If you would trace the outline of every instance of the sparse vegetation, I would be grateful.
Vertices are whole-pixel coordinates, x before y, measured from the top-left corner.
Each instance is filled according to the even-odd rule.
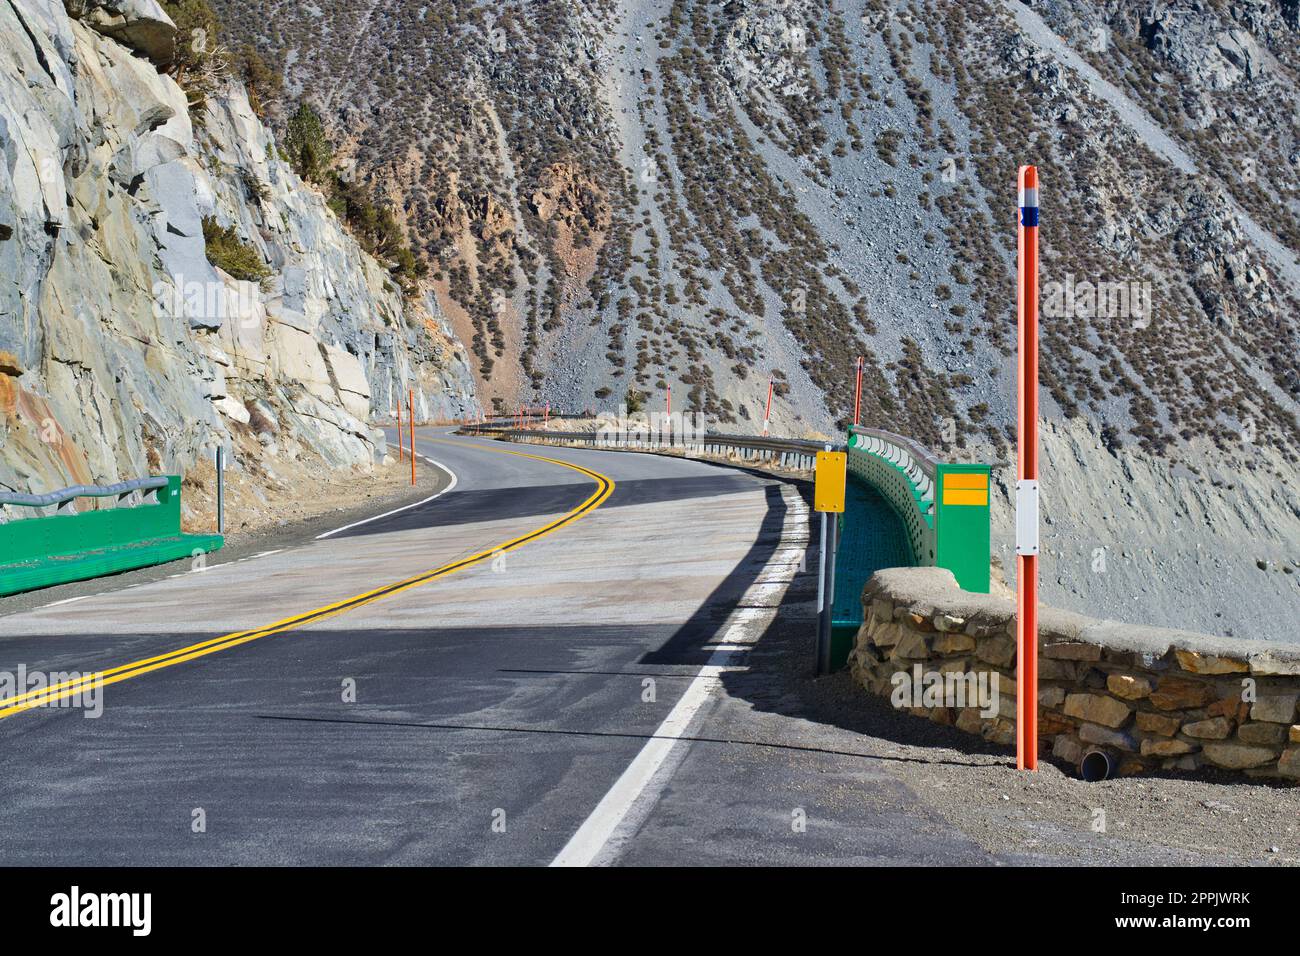
[[[259,281],[271,275],[271,270],[254,247],[240,239],[233,227],[221,225],[215,217],[203,217],[202,224],[206,257],[211,264],[221,269],[235,279],[249,281]]]

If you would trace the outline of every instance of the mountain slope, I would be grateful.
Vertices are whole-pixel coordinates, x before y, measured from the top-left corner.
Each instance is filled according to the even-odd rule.
[[[1281,613],[1295,603],[1300,527],[1296,268],[1300,121],[1285,109],[1300,91],[1296,6],[1291,0],[1071,3],[972,0],[934,5],[888,0],[504,0],[492,3],[410,0],[300,5],[281,0],[218,0],[227,21],[284,67],[285,89],[270,115],[283,118],[301,98],[317,105],[366,182],[389,196],[432,264],[436,301],[469,351],[482,396],[504,407],[541,398],[571,408],[615,406],[632,390],[703,413],[714,428],[757,429],[770,375],[776,380],[775,431],[830,433],[851,416],[854,357],[867,356],[863,421],[913,436],[947,456],[1009,462],[1014,390],[1014,182],[1019,163],[1036,162],[1043,180],[1043,374],[1046,454],[1059,474],[1045,475],[1049,546],[1059,552],[1047,599],[1097,612],[1127,613],[1139,598],[1159,622],[1216,630],[1242,627],[1246,594]],[[1004,558],[1009,527],[1004,493],[995,521]]]

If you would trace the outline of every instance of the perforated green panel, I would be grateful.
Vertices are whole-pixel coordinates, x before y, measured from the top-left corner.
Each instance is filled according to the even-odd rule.
[[[836,561],[836,577],[832,608],[832,626],[859,625],[862,619],[861,596],[863,588],[873,573],[881,568],[908,566],[913,563],[906,528],[898,512],[876,488],[851,475],[846,488],[846,509],[841,518],[841,536]]]
[[[932,501],[923,499],[904,471],[897,466],[862,450],[850,446],[848,456],[848,470],[850,475],[877,490],[892,507],[902,524],[910,554],[904,565],[931,565],[935,559],[935,546]]]

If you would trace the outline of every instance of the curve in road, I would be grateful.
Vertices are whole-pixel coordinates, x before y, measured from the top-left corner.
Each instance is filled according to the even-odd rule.
[[[429,571],[286,618],[256,629],[239,631],[151,657],[93,672],[80,672],[82,676],[18,694],[0,701],[0,719],[83,694],[91,684],[106,686],[222,651],[266,637],[279,634],[353,610],[449,575],[494,556],[512,551],[567,526],[601,505],[613,492],[615,485],[607,476],[572,463],[521,452],[493,448],[482,450],[532,459],[571,469],[593,479],[597,488],[587,499],[559,518],[519,536]],[[422,505],[432,501],[454,486],[453,472],[453,485],[416,505]],[[338,530],[345,531],[367,522],[358,522]],[[390,512],[373,520],[385,518],[398,512]]]

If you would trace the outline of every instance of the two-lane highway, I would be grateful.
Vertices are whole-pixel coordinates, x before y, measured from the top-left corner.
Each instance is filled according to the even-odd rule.
[[[16,692],[0,705],[0,741],[7,771],[0,785],[0,861],[8,863],[534,863],[595,861],[641,820],[687,745],[677,744],[718,692],[719,675],[738,665],[772,613],[750,606],[755,594],[783,594],[806,547],[804,506],[791,487],[737,471],[678,459],[504,444],[431,432],[420,435],[419,450],[455,474],[455,487],[433,500],[283,552],[0,619],[0,673],[103,674],[102,715],[90,720],[71,704],[92,687],[72,675],[52,691]]]

